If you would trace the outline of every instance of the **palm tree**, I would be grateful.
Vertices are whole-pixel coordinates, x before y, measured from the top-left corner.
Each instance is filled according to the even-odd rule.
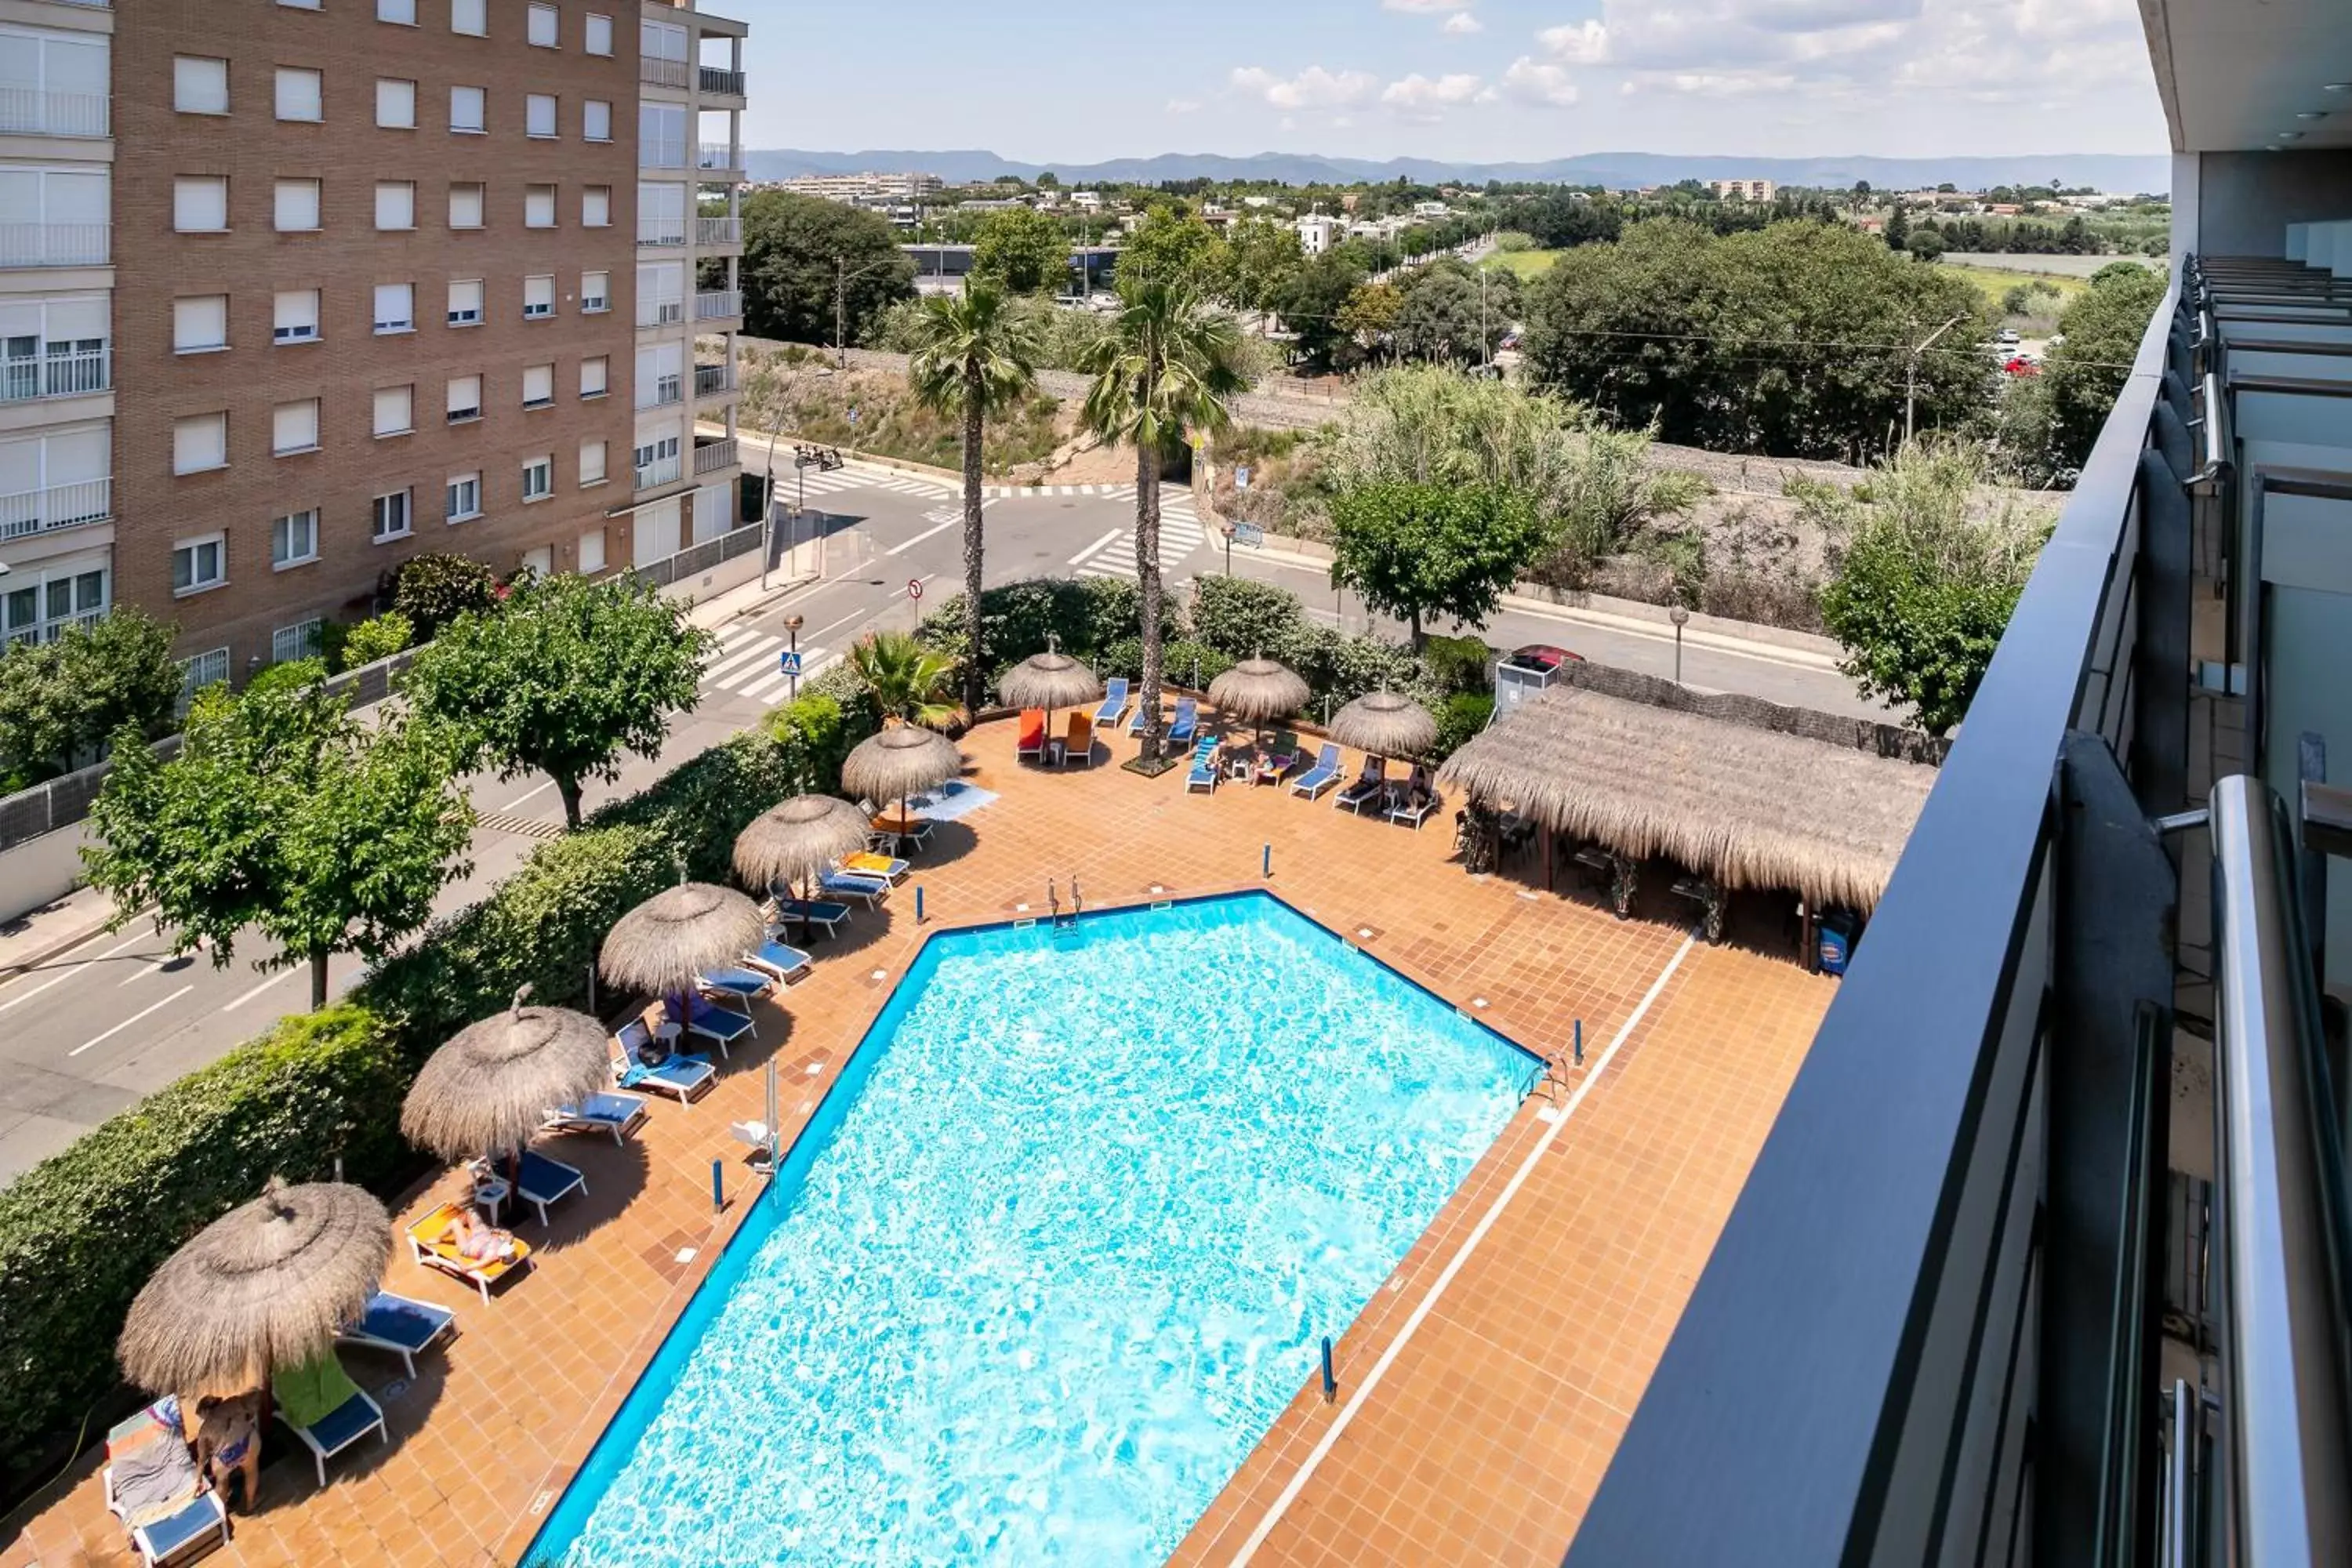
[[[880,632],[863,638],[853,647],[848,660],[864,685],[868,688],[884,719],[940,729],[954,718],[955,709],[946,699],[951,662],[906,633]]]
[[[1124,285],[1109,332],[1087,352],[1081,368],[1096,378],[1083,405],[1082,421],[1100,440],[1132,443],[1137,454],[1136,564],[1140,584],[1143,659],[1139,701],[1146,723],[1140,758],[1148,763],[1160,759],[1164,721],[1160,709],[1163,658],[1161,626],[1163,587],[1160,569],[1160,469],[1162,460],[1180,449],[1188,430],[1213,434],[1229,423],[1229,399],[1247,389],[1248,382],[1236,364],[1242,339],[1232,319],[1207,308],[1198,289],[1181,282],[1145,281]]]
[[[1034,389],[1036,363],[1043,350],[1037,325],[999,285],[974,279],[962,295],[932,297],[921,310],[908,374],[918,405],[935,413],[960,416],[962,427],[963,526],[967,646],[963,695],[968,710],[976,714],[983,701],[986,669],[982,647],[983,435],[986,417],[1016,408]]]

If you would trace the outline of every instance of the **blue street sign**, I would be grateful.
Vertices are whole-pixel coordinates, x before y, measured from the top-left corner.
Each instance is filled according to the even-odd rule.
[[[786,650],[780,655],[780,674],[786,676],[797,676],[802,673],[803,664],[801,654],[795,650]]]
[[[1234,472],[1234,483],[1236,489],[1246,489],[1249,486],[1251,471],[1249,466],[1236,466]]]
[[[853,427],[857,426],[859,416],[859,409],[855,405],[851,405],[847,410],[847,419]]]
[[[1234,526],[1234,542],[1249,548],[1262,546],[1265,539],[1264,530],[1261,526],[1245,522],[1236,522]]]

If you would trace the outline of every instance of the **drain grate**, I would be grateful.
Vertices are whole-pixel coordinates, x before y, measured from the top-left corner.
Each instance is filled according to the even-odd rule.
[[[477,820],[480,828],[551,841],[562,836],[564,829],[562,823],[527,817],[510,813],[500,812],[483,816]]]

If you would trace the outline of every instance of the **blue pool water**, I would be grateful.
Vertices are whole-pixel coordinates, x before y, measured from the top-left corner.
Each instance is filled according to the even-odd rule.
[[[1179,1541],[1317,1364],[1318,1341],[1350,1322],[1512,1115],[1533,1059],[1269,898],[1250,896],[1088,918],[1075,936],[1002,927],[929,942],[791,1158],[552,1514],[528,1562],[570,1564],[1157,1564]]]

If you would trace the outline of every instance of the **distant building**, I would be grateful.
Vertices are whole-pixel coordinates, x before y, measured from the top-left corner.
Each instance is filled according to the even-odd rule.
[[[944,182],[936,174],[911,172],[898,174],[814,174],[791,177],[777,183],[779,188],[796,194],[852,205],[908,202],[935,199],[944,188]]]
[[[1101,209],[1103,202],[1098,193],[1088,189],[1072,192],[1069,198],[1073,207],[1085,212],[1096,212]]]
[[[1735,180],[1713,181],[1709,183],[1710,190],[1718,199],[1769,203],[1777,198],[1777,183],[1769,180]]]
[[[1412,216],[1423,219],[1440,219],[1448,216],[1450,209],[1444,201],[1426,201],[1414,204]]]
[[[1341,219],[1318,213],[1298,218],[1295,226],[1298,233],[1303,251],[1308,258],[1327,254],[1339,241],[1341,235]]]
[[[1251,195],[1242,197],[1243,205],[1255,208],[1265,208],[1273,205],[1273,198],[1261,195]]]

